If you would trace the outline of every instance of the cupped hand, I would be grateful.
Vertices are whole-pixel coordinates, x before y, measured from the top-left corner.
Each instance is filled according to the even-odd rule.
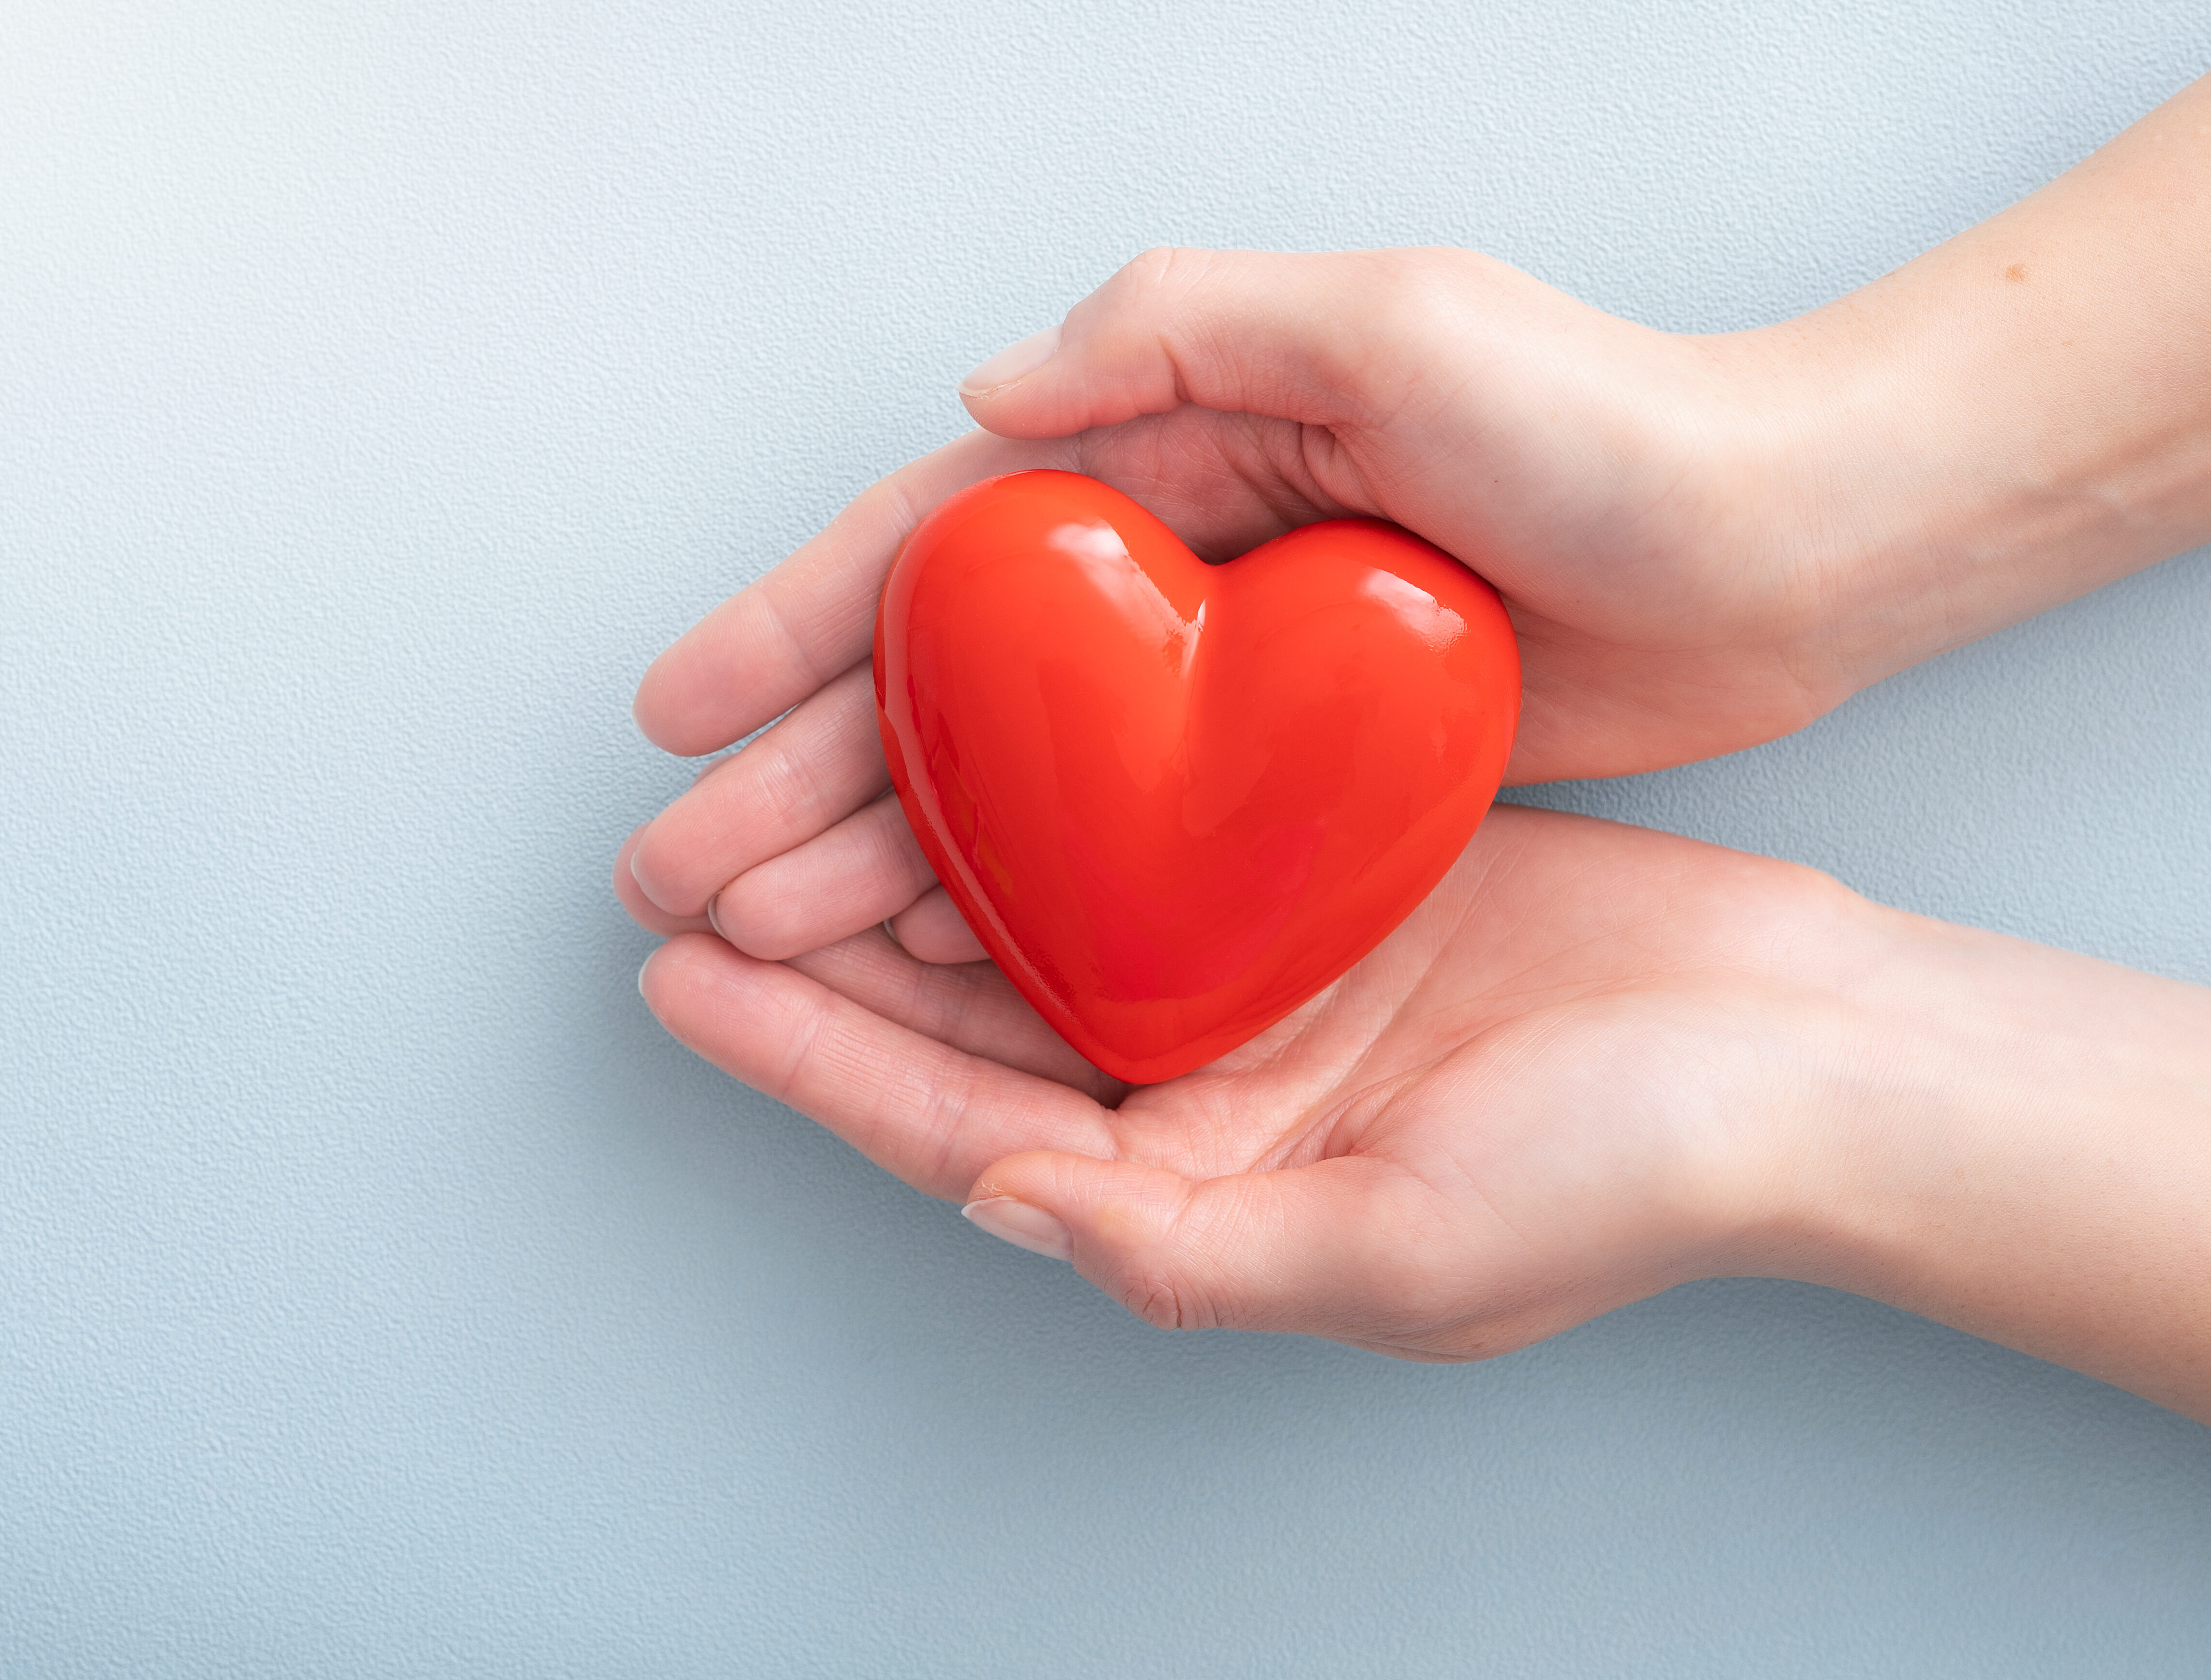
[[[1853,1039],[1851,978],[1875,947],[1873,908],[1818,873],[1675,837],[1560,813],[1500,807],[1432,897],[1363,962],[1289,1018],[1205,1070],[1133,1091],[1113,1084],[1057,1039],[990,964],[924,964],[875,929],[783,963],[761,961],[709,934],[679,934],[654,955],[639,980],[651,1006],[675,1036],[738,1079],[808,1114],[924,1192],[962,1200],[985,1229],[1057,1257],[1155,1324],[1299,1330],[1408,1357],[1465,1358],[1504,1351],[1686,1278],[1748,1267],[1788,1236],[1790,1164]]]
[[[663,932],[701,925],[711,899],[722,932],[753,955],[788,957],[908,910],[933,882],[889,793],[869,692],[869,632],[882,582],[904,538],[938,501],[980,477],[1039,466],[1078,470],[1111,483],[1158,514],[1202,555],[1227,558],[1315,518],[1373,513],[1407,525],[1485,575],[1506,597],[1523,648],[1526,698],[1509,782],[1645,770],[1739,747],[1800,726],[1851,691],[1858,680],[1832,644],[1818,569],[1784,561],[1769,506],[1781,480],[1767,462],[1781,364],[1764,341],[1685,339],[1608,317],[1495,262],[1438,250],[1308,257],[1167,251],[1138,260],[1054,328],[979,368],[962,394],[984,427],[881,480],[781,566],[713,613],[656,662],[639,689],[635,716],[651,740],[679,754],[713,752],[795,707],[774,730],[712,773],[636,837],[621,866],[628,899]],[[912,949],[957,958],[976,952],[939,893],[899,930]]]

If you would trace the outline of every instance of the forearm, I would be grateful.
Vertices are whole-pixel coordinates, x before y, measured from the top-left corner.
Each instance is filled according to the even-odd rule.
[[[1863,1293],[2098,1376],[2211,1423],[2211,992],[2020,941],[1876,909],[1876,954],[1851,986],[1844,1071],[1795,1160],[1783,1169],[1778,1271]]]
[[[1807,569],[1831,611],[1835,655],[1868,680],[2090,590],[2130,571],[2211,540],[2211,77],[2195,83],[2050,186],[1858,292],[1798,320],[1741,338],[1740,351],[1769,361],[1773,402],[1760,420],[1776,480],[1787,484],[1780,540]]]

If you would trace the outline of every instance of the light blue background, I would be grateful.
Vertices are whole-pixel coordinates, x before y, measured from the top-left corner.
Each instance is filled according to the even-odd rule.
[[[615,844],[688,775],[635,736],[627,698],[651,654],[881,474],[959,430],[956,377],[1160,240],[1308,249],[1424,241],[1479,245],[1602,305],[1672,328],[1735,328],[1821,302],[2006,204],[2211,65],[2202,0],[1693,3],[1079,5],[373,5],[3,0],[0,47],[0,1671],[10,1675],[1993,1675],[2202,1673],[2211,1644],[2211,1433],[2095,1382],[1851,1296],[1756,1280],[1685,1288],[1491,1365],[1415,1368],[1306,1341],[1149,1332],[1060,1268],[995,1243],[663,1038],[631,985],[647,946],[604,884]],[[1548,798],[1821,864],[1879,898],[2211,982],[2211,569],[2196,555],[1888,682],[1798,738],[1710,765]]]

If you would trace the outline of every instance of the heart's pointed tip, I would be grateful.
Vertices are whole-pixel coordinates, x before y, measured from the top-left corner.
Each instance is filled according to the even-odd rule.
[[[1196,1036],[1162,1048],[1152,1046],[1129,1051],[1105,1043],[1079,1014],[1053,1010],[1046,1013],[1061,1036],[1087,1060],[1115,1079],[1131,1086],[1148,1086],[1167,1083],[1203,1070],[1267,1030],[1277,1017],[1257,1022],[1248,1018],[1230,1025],[1215,1025]]]
[[[1126,1059],[1102,1051],[1085,1057],[1112,1078],[1134,1088],[1166,1084],[1196,1072],[1216,1058],[1210,1054],[1195,1055],[1178,1053],[1140,1059]]]

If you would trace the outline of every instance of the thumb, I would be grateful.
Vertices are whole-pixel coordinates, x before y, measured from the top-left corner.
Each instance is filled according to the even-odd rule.
[[[1450,1316],[1433,1285],[1423,1287],[1417,1233],[1435,1228],[1432,1192],[1401,1168],[1366,1157],[1343,1157],[1293,1169],[1193,1181],[1161,1168],[1040,1151],[1007,1157],[978,1179],[963,1213],[992,1235],[1074,1263],[1082,1275],[1146,1320],[1169,1328],[1231,1327],[1296,1331],[1360,1342],[1384,1340],[1411,1322]]]
[[[1303,256],[1160,248],[1136,258],[1071,311],[1061,327],[1046,329],[983,363],[960,386],[962,401],[984,428],[1012,438],[1054,438],[1184,404],[1323,426],[1355,426],[1397,411],[1438,378],[1437,340],[1468,313],[1467,281],[1504,267],[1464,251],[1405,250]]]

